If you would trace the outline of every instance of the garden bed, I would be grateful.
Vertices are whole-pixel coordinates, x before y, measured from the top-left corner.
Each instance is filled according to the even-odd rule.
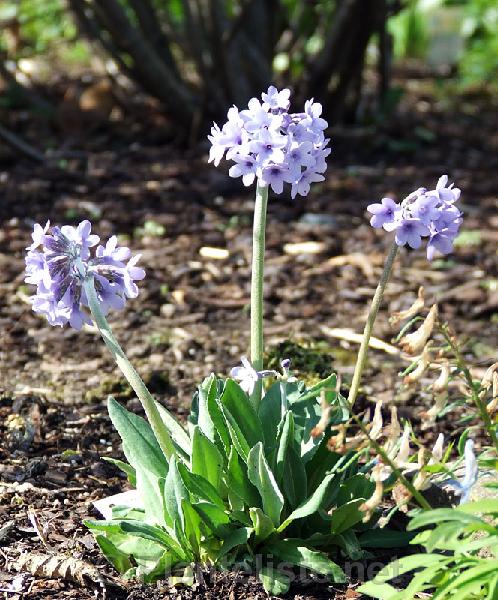
[[[38,574],[19,581],[26,598],[94,598],[105,586],[108,598],[266,598],[260,582],[234,575],[214,574],[206,587],[188,591],[145,588],[130,583],[112,586],[113,575],[81,521],[93,513],[92,501],[122,490],[126,483],[115,468],[101,460],[102,456],[119,456],[121,446],[103,405],[109,392],[138,412],[139,407],[95,333],[54,329],[30,312],[23,283],[23,248],[28,245],[32,222],[72,223],[89,217],[99,235],[126,234],[134,251],[143,252],[142,264],[147,271],[140,302],[129,304],[125,312],[112,320],[117,336],[157,397],[181,418],[185,416],[196,383],[212,371],[225,375],[247,349],[252,199],[233,181],[206,165],[204,149],[178,152],[145,129],[127,134],[122,127],[79,142],[84,158],[70,159],[66,165],[45,167],[7,156],[1,170],[0,291],[0,589],[9,586],[21,556],[55,553],[88,563],[107,579],[100,583],[91,570],[64,582],[56,567],[48,579]],[[360,333],[364,322],[366,303],[373,293],[389,240],[367,226],[365,205],[386,195],[411,191],[416,185],[434,181],[445,171],[463,190],[464,236],[454,255],[430,266],[421,253],[400,253],[374,335],[389,344],[395,333],[387,323],[388,313],[406,307],[423,284],[429,301],[437,298],[442,318],[448,319],[466,343],[466,354],[479,374],[496,358],[498,298],[496,189],[498,181],[497,140],[489,135],[498,123],[487,98],[465,99],[445,111],[427,88],[411,94],[401,118],[376,133],[366,129],[332,131],[333,147],[326,183],[305,199],[271,198],[269,206],[265,309],[267,342],[271,346],[289,339],[330,358],[330,368],[342,374],[345,382],[352,373],[355,343],[332,336],[329,330],[349,328]],[[416,391],[400,391],[397,373],[406,366],[399,356],[373,350],[363,388],[363,405],[380,398],[397,403],[402,417],[410,417],[417,428],[426,399]],[[294,588],[294,598],[358,598],[353,580],[349,588],[318,586]],[[442,431],[453,439],[464,429],[452,419],[443,419],[423,434],[433,439]],[[214,258],[212,247],[228,250],[226,258]],[[297,243],[315,242],[299,248]]]

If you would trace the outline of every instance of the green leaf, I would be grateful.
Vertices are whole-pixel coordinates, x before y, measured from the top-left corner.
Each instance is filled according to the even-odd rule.
[[[259,543],[264,540],[272,534],[275,530],[272,520],[259,508],[250,508],[250,517],[252,521],[254,527],[255,537],[256,542]]]
[[[465,456],[464,455],[464,451],[466,442],[473,428],[469,427],[462,432],[462,433],[459,438],[457,446],[458,452],[461,457]]]
[[[466,514],[462,509],[463,505],[457,509],[443,508],[434,509],[420,512],[411,520],[407,527],[408,531],[409,531],[430,525],[438,525],[444,521],[455,521],[463,525],[471,523],[482,523],[481,519],[471,514]]]
[[[465,513],[476,514],[481,514],[479,513],[487,514],[498,515],[498,499],[493,499],[489,498],[463,504],[458,507],[458,510]]]
[[[136,488],[140,498],[142,500],[145,513],[148,520],[159,525],[171,525],[172,523],[166,510],[163,497],[164,493],[164,478],[160,478],[144,467],[140,467],[137,471],[137,484]]]
[[[230,517],[220,508],[214,504],[207,502],[198,502],[192,505],[194,509],[199,515],[200,517],[213,533],[223,537],[227,532],[225,526],[230,523]]]
[[[181,501],[181,509],[183,516],[185,525],[184,526],[184,532],[195,557],[200,556],[201,528],[201,518],[188,499],[182,498]]]
[[[157,401],[156,405],[159,413],[164,424],[168,430],[175,445],[183,454],[186,458],[190,457],[191,442],[188,433],[170,412]]]
[[[120,526],[122,531],[144,539],[152,541],[166,548],[175,554],[177,559],[180,560],[185,557],[185,553],[181,547],[174,538],[161,529],[147,524],[140,521],[121,521]]]
[[[229,490],[233,491],[248,507],[261,507],[261,498],[257,490],[249,480],[247,473],[247,467],[245,463],[241,465],[238,454],[233,447],[230,452],[227,479],[226,483]]]
[[[294,420],[292,412],[288,411],[285,416],[278,441],[278,445],[275,466],[275,477],[279,485],[281,484],[284,474],[284,469],[289,445],[294,441]]]
[[[399,592],[395,588],[390,585],[386,583],[377,583],[374,579],[373,581],[369,581],[361,585],[358,589],[359,592],[380,600],[399,600]]]
[[[408,532],[392,530],[385,528],[376,528],[364,532],[359,538],[359,542],[362,548],[401,548],[408,544],[413,539],[414,535]]]
[[[183,481],[190,494],[196,499],[206,500],[216,505],[222,509],[224,509],[225,505],[223,500],[216,489],[202,476],[192,473],[186,466],[179,462],[177,466]]]
[[[243,527],[233,531],[233,532],[224,539],[222,546],[219,551],[216,557],[215,562],[217,562],[226,555],[232,550],[238,546],[245,546],[251,536],[253,532],[253,529],[249,527]]]
[[[272,384],[265,394],[259,406],[258,414],[263,430],[265,442],[265,449],[268,457],[276,447],[277,441],[277,434],[278,426],[281,420],[282,415],[281,400],[280,383],[277,382]]]
[[[375,488],[375,483],[371,481],[361,474],[356,474],[344,481],[340,486],[338,495],[336,501],[335,501],[338,506],[345,504],[353,500],[360,498],[366,499],[371,497]]]
[[[356,524],[361,521],[365,514],[358,508],[365,502],[365,499],[361,498],[359,499],[353,500],[335,509],[332,513],[330,523],[331,532],[337,535],[349,529]]]
[[[290,587],[290,580],[288,576],[272,567],[262,567],[259,572],[258,576],[264,587],[265,591],[273,596],[280,596],[286,594]]]
[[[158,527],[146,524],[141,521],[131,520],[112,521],[98,520],[86,520],[83,524],[93,531],[103,532],[117,546],[113,540],[118,537],[126,540],[126,534],[130,537],[137,537],[154,543],[173,552],[178,559],[185,559],[185,554],[180,545],[168,534],[162,529]],[[120,544],[119,549],[124,553],[124,546]],[[128,550],[128,554],[133,553]]]
[[[127,475],[128,482],[134,487],[136,487],[136,470],[132,466],[125,462],[118,459],[113,458],[109,457],[102,457],[102,460],[114,465],[117,467]]]
[[[222,413],[218,404],[218,382],[214,374],[202,382],[198,392],[198,405],[199,411],[198,420],[198,424],[201,430],[211,441],[215,443],[222,454],[228,456],[230,450],[231,444],[230,436]]]
[[[475,566],[465,569],[461,574],[456,577],[451,579],[447,584],[437,589],[433,597],[434,599],[448,597],[449,592],[462,588],[464,584],[467,584],[474,580],[478,579],[484,581],[485,577],[486,576],[495,574],[498,569],[498,560],[488,560],[483,560]]]
[[[320,574],[328,576],[336,583],[342,583],[346,581],[346,576],[340,567],[332,561],[323,553],[310,549],[304,545],[303,540],[286,539],[273,541],[264,546],[265,551],[277,557],[282,561],[298,566],[310,569]]]
[[[322,389],[327,388],[334,390],[336,389],[337,381],[337,376],[334,372],[331,375],[314,385],[292,402],[292,404],[300,404],[319,397]]]
[[[365,552],[362,550],[357,537],[353,530],[350,529],[342,532],[342,534],[335,536],[341,548],[351,560],[360,560],[365,558]]]
[[[143,418],[128,411],[111,397],[108,398],[108,410],[110,418],[114,426],[117,430],[123,442],[123,450],[130,465],[137,470],[144,467],[159,477],[165,477],[168,470],[168,464],[154,435],[150,426]]]
[[[279,526],[280,520],[280,515],[284,505],[284,499],[273,474],[268,465],[264,455],[262,442],[258,442],[250,451],[247,460],[248,475],[249,479],[258,490],[262,500],[264,512],[270,517],[275,527]]]
[[[219,400],[218,405],[222,413],[225,420],[226,426],[228,429],[231,441],[242,459],[247,463],[247,457],[249,453],[250,447],[239,426],[227,407],[223,406]]]
[[[183,513],[182,501],[189,500],[189,496],[188,491],[181,477],[175,457],[170,457],[169,471],[165,481],[164,492],[164,497],[166,508],[172,522],[172,527],[179,542],[183,546],[188,547],[187,539],[185,535],[185,517]]]
[[[392,562],[383,568],[375,577],[373,581],[382,583],[409,572],[416,569],[421,568],[428,567],[438,563],[443,565],[451,561],[451,558],[446,558],[439,554],[434,554],[428,553],[426,554],[420,554],[403,557]]]
[[[128,555],[118,549],[112,542],[102,535],[96,535],[95,539],[105,557],[120,574],[123,574],[131,568],[133,567]]]
[[[293,446],[289,446],[287,458],[284,464],[283,489],[286,498],[291,508],[296,508],[306,500],[307,494],[307,480],[305,468],[301,457]]]
[[[306,470],[308,485],[308,493],[313,492],[321,483],[327,474],[336,464],[341,459],[341,455],[330,450],[327,443],[331,436],[328,431],[321,439],[317,448],[313,456],[306,464]]]
[[[198,411],[197,424],[208,439],[214,443],[216,438],[216,428],[212,418],[211,417],[208,405],[209,398],[213,396],[215,401],[216,397],[216,376],[213,374],[206,378],[198,388]]]
[[[248,444],[251,448],[259,442],[263,442],[264,440],[261,422],[246,394],[235,381],[229,378],[226,382],[221,398],[221,403],[229,412],[234,419]]]
[[[220,488],[220,483],[224,460],[215,444],[206,437],[201,431],[199,427],[195,425],[192,436],[192,444],[191,467],[192,473],[203,477],[218,491]]]
[[[329,474],[324,478],[322,482],[310,497],[290,514],[284,522],[279,526],[278,531],[281,532],[291,523],[295,520],[306,517],[316,512],[321,508],[328,491],[328,488],[335,475],[333,474]]]

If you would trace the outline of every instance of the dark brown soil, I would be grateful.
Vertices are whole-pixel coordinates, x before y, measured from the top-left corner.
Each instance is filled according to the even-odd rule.
[[[0,429],[0,591],[17,581],[20,593],[7,593],[8,598],[84,600],[99,597],[134,600],[158,598],[266,598],[258,581],[240,575],[211,573],[196,590],[171,590],[120,582],[104,561],[81,521],[93,513],[92,500],[123,490],[125,483],[115,468],[100,459],[104,456],[119,456],[121,445],[106,416],[104,401],[110,392],[133,409],[140,410],[95,332],[52,328],[30,311],[23,279],[23,254],[34,222],[74,223],[89,217],[100,236],[124,235],[148,272],[139,298],[111,320],[117,336],[149,384],[154,395],[183,418],[196,384],[212,371],[224,374],[247,352],[252,197],[235,182],[206,164],[206,146],[186,152],[161,143],[160,129],[121,126],[72,142],[83,155],[59,167],[36,165],[5,150],[0,165]],[[386,195],[403,196],[421,185],[432,186],[444,172],[463,189],[464,230],[473,232],[448,260],[429,265],[422,252],[401,251],[374,334],[389,343],[395,334],[386,321],[389,313],[408,306],[422,284],[429,302],[438,301],[442,317],[449,320],[466,343],[466,355],[478,376],[495,359],[498,328],[497,215],[498,147],[496,105],[485,96],[440,99],[426,80],[403,81],[410,90],[397,115],[379,128],[332,129],[333,149],[326,182],[305,199],[272,198],[269,207],[265,303],[267,345],[272,346],[288,339],[330,347],[330,368],[338,371],[346,382],[352,372],[355,344],[328,336],[329,328],[350,328],[360,333],[390,237],[371,229],[365,215],[365,205]],[[402,413],[417,422],[430,397],[420,387],[402,391],[398,374],[406,365],[400,358],[373,350],[364,386],[364,402],[380,398],[397,402]],[[87,562],[110,580],[103,589],[90,569],[82,582],[17,573],[16,566],[28,556],[51,553]],[[354,580],[347,588],[318,584],[296,586],[288,596],[305,600],[359,598]],[[30,139],[47,139],[56,146],[68,141],[32,122],[19,128]],[[464,428],[448,417],[423,434],[433,440],[441,430],[453,438]],[[317,254],[290,254],[286,244],[315,240],[320,244]],[[204,257],[198,252],[204,246],[226,248],[230,255],[222,261]],[[330,260],[344,255],[342,267]],[[362,254],[360,263],[349,255]]]

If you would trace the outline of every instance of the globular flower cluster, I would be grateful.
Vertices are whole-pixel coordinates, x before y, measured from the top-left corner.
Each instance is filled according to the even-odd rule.
[[[427,250],[427,256],[429,260],[433,259],[436,250],[445,255],[453,251],[453,242],[463,221],[462,214],[455,204],[460,197],[461,191],[452,184],[448,185],[448,176],[444,175],[439,178],[435,189],[431,190],[420,188],[410,194],[399,204],[389,198],[383,198],[381,203],[371,204],[366,209],[373,215],[369,221],[374,228],[382,228],[387,231],[395,231],[395,240],[398,246],[408,245],[415,250],[421,246],[423,237],[428,237]]]
[[[304,113],[289,113],[290,99],[290,90],[286,89],[279,91],[271,85],[267,92],[262,94],[262,102],[256,98],[251,99],[246,110],[239,111],[235,106],[229,109],[227,122],[221,128],[216,124],[212,127],[209,139],[212,145],[208,160],[217,166],[226,154],[226,159],[231,160],[235,163],[229,170],[230,177],[241,177],[244,185],[249,186],[257,179],[260,184],[270,186],[275,193],[282,193],[284,183],[291,183],[291,195],[293,199],[298,194],[305,196],[309,193],[311,184],[315,182],[323,181],[326,168],[326,158],[331,152],[324,134],[328,124],[321,116],[322,105],[309,100],[305,102]]]
[[[92,278],[102,311],[105,315],[112,309],[122,309],[127,298],[135,298],[138,294],[138,288],[134,281],[145,278],[145,271],[136,265],[140,255],[132,257],[130,248],[117,246],[117,236],[113,236],[103,245],[99,244],[99,236],[91,233],[91,223],[86,219],[76,227],[71,226],[51,227],[48,221],[44,227],[35,223],[32,235],[33,242],[27,249],[25,282],[36,286],[36,293],[30,299],[34,312],[44,315],[51,325],[63,326],[68,323],[78,331],[83,324],[92,322],[87,311],[82,307],[89,307],[83,284],[85,278]]]

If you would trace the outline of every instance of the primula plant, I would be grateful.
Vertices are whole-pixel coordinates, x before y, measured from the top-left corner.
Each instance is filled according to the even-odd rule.
[[[121,574],[149,582],[169,576],[171,583],[192,583],[197,569],[224,568],[256,572],[269,593],[280,594],[289,590],[293,568],[304,568],[339,582],[346,578],[339,564],[346,556],[355,559],[368,556],[367,548],[400,544],[411,537],[379,528],[379,505],[385,491],[399,481],[409,493],[404,502],[412,502],[427,510],[430,506],[422,493],[429,477],[425,469],[442,462],[442,439],[435,442],[431,460],[414,464],[409,455],[408,427],[403,434],[394,414],[389,432],[383,426],[379,406],[370,425],[353,412],[366,357],[370,336],[398,246],[420,247],[422,237],[428,237],[427,254],[448,253],[463,218],[455,205],[460,192],[441,177],[434,190],[419,188],[399,205],[389,198],[370,206],[373,226],[395,232],[395,239],[371,307],[348,398],[342,397],[335,373],[310,388],[292,376],[290,360],[280,356],[279,370],[263,368],[263,289],[266,217],[269,187],[278,194],[289,184],[291,197],[307,195],[313,182],[323,181],[329,149],[320,104],[307,100],[303,112],[289,114],[290,92],[270,87],[260,100],[253,98],[245,110],[230,108],[226,124],[212,128],[210,160],[217,165],[225,158],[233,163],[228,174],[256,187],[254,215],[251,295],[250,358],[242,357],[241,365],[233,367],[227,379],[211,373],[196,390],[187,424],[183,425],[153,398],[112,333],[106,315],[138,295],[137,281],[146,276],[127,247],[120,247],[115,236],[102,245],[87,220],[74,227],[35,226],[26,261],[26,281],[37,288],[31,300],[34,311],[45,316],[51,325],[80,327],[94,324],[142,404],[147,419],[130,412],[110,397],[108,401],[109,417],[122,438],[125,461],[110,460],[125,472],[133,489],[95,503],[105,520],[87,520],[103,553]],[[355,443],[347,444],[347,427],[359,428]],[[415,470],[422,479],[420,486],[408,473]]]

